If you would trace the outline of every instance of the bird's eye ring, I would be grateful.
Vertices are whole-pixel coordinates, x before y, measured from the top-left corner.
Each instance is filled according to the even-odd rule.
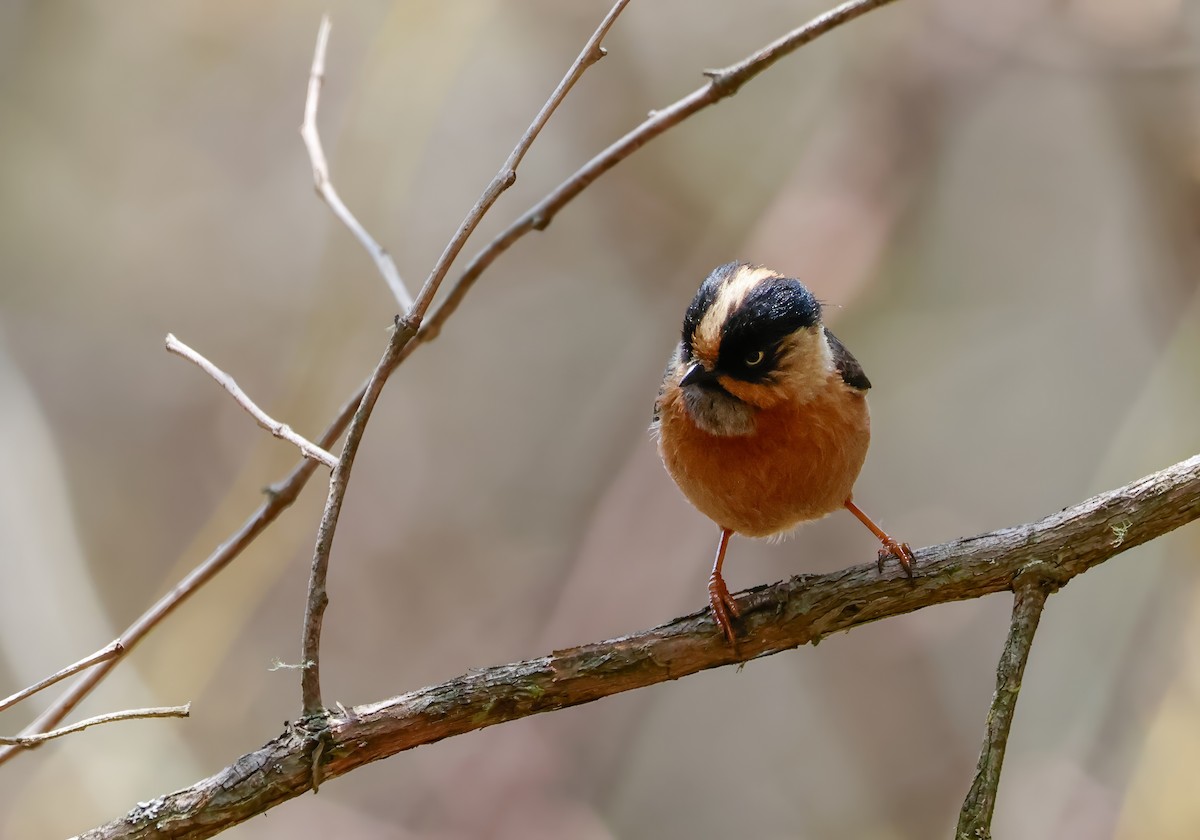
[[[765,357],[765,352],[760,349],[749,352],[745,358],[745,364],[749,367],[754,367],[762,363]]]

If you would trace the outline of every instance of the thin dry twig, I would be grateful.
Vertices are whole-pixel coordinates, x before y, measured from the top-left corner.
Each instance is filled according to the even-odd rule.
[[[802,576],[739,594],[743,633],[736,653],[725,642],[707,608],[653,629],[612,640],[558,651],[533,660],[472,671],[448,682],[330,716],[319,733],[304,726],[289,726],[282,735],[206,780],[139,806],[124,817],[80,836],[86,840],[148,840],[152,838],[205,838],[309,790],[313,782],[312,756],[319,738],[324,764],[321,775],[329,779],[407,749],[508,721],[589,702],[618,693],[688,676],[703,670],[783,652],[865,624],[932,606],[1007,591],[1029,576],[1056,588],[1116,555],[1200,518],[1200,457],[1196,457],[1031,523],[918,550],[912,580],[898,569],[878,574],[874,561],[827,575]],[[1112,524],[1127,521],[1126,539],[1118,546],[1111,541]]]
[[[120,656],[124,650],[119,640],[115,640],[103,648],[32,685],[0,701],[0,711],[4,711],[36,693],[66,678],[95,665]]]
[[[397,318],[393,332],[383,356],[370,377],[358,409],[351,421],[338,465],[331,474],[327,498],[314,548],[302,635],[301,678],[302,707],[306,718],[324,714],[320,683],[320,638],[328,599],[326,584],[329,558],[342,504],[361,437],[379,395],[409,342],[413,339],[434,296],[462,247],[500,195],[515,182],[517,167],[554,111],[586,70],[605,55],[599,44],[630,0],[617,0],[590,38],[559,84],[554,90],[499,171],[463,220],[431,271],[405,318]]]
[[[338,459],[324,448],[313,443],[294,431],[291,427],[272,418],[259,408],[237,384],[235,380],[194,349],[179,340],[172,334],[168,334],[165,343],[167,351],[190,361],[201,369],[225,389],[242,408],[254,418],[258,425],[276,437],[295,445],[305,457],[319,462],[331,468],[336,467]]]
[[[1014,584],[1014,602],[1009,632],[997,669],[997,684],[987,718],[985,735],[973,781],[960,812],[956,840],[990,840],[992,820],[1006,747],[1027,660],[1046,600],[1052,589],[1036,573],[1017,578]],[[1118,541],[1113,547],[1121,547]]]
[[[134,709],[100,715],[51,731],[32,735],[8,737],[0,736],[0,744],[22,749],[38,746],[47,741],[79,732],[90,727],[124,720],[175,717],[188,717],[190,713],[190,703],[181,706]]]
[[[304,115],[300,133],[310,158],[315,189],[334,214],[357,239],[373,260],[396,300],[401,311],[407,311],[413,304],[412,298],[390,254],[375,240],[344,203],[333,185],[317,124],[320,94],[324,83],[326,54],[331,25],[328,15],[324,15],[321,20],[309,80]]]

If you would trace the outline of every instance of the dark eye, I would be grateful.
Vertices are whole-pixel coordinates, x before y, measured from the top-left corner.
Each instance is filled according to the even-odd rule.
[[[764,351],[760,350],[755,350],[748,353],[744,360],[747,367],[754,367],[762,363],[765,357]]]

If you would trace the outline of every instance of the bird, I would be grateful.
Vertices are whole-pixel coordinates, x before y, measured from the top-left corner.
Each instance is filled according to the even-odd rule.
[[[879,565],[891,554],[911,577],[914,554],[906,543],[897,542],[853,502],[853,487],[865,461],[870,439],[870,422],[866,394],[872,385],[858,361],[822,322],[822,305],[800,280],[748,262],[731,262],[715,268],[702,283],[684,314],[681,338],[669,360],[655,403],[651,429],[667,472],[691,504],[721,529],[708,587],[711,615],[731,646],[738,646],[732,620],[742,614],[721,573],[730,536],[769,537],[786,535],[801,524],[846,508],[880,540]]]

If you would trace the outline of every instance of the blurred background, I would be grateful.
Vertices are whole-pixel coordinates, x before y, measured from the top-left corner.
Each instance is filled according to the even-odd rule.
[[[437,342],[419,350],[392,379],[365,439],[334,549],[322,654],[326,701],[375,701],[486,666],[641,629],[702,606],[716,528],[688,506],[662,470],[646,429],[659,376],[695,287],[715,264],[745,258],[806,279],[873,381],[874,445],[855,495],[878,522],[916,546],[1031,520],[1200,451],[1200,11],[1180,0],[902,0],[802,49],[737,94],[640,150],[493,265]],[[242,522],[297,455],[256,427],[211,380],[161,347],[168,330],[227,369],[267,411],[313,438],[378,360],[395,307],[369,259],[314,195],[298,128],[321,4],[310,2],[6,2],[0,3],[0,623],[0,695],[5,695],[106,644]],[[976,761],[1012,599],[1003,594],[871,625],[808,648],[423,747],[354,772],[227,833],[228,838],[947,838]],[[1194,838],[1200,834],[1195,755],[1200,751],[1200,532],[1195,525],[1103,565],[1051,598],[1027,671],[999,796],[998,838]],[[608,0],[330,2],[333,29],[320,123],[336,187],[415,287],[608,7]],[[320,475],[275,527],[141,645],[73,716],[192,700],[191,720],[119,723],[59,741],[0,766],[0,838],[72,835],[212,773],[273,737],[299,710],[298,675],[270,664],[297,661],[307,570],[326,482]],[[702,82],[701,69],[729,64],[828,7],[827,1],[633,2],[606,41],[610,56],[590,70],[544,133],[467,255],[613,139]],[[848,515],[834,515],[778,545],[735,539],[725,571],[733,588],[872,560],[874,539]],[[53,691],[0,715],[0,733],[13,734],[55,696]]]

